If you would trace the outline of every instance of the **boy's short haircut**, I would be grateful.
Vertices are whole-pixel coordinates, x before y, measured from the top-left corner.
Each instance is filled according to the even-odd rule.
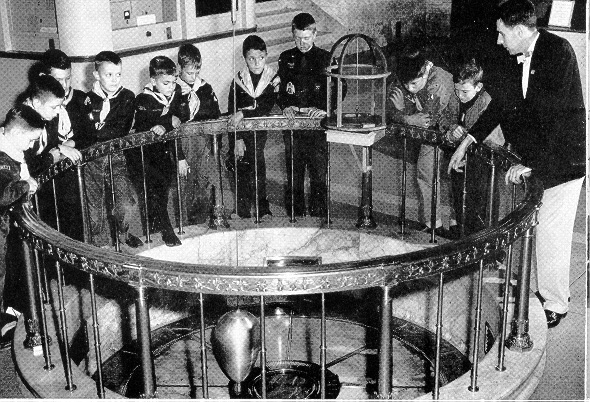
[[[41,129],[45,127],[45,122],[42,118],[39,113],[29,106],[22,104],[10,109],[7,114],[4,122],[3,127],[8,128],[14,126],[20,126],[28,130]]]
[[[420,77],[424,74],[426,65],[426,59],[422,52],[417,48],[412,46],[404,49],[397,62],[397,72],[398,78],[402,84],[406,84]]]
[[[191,65],[200,66],[202,62],[201,54],[198,48],[191,44],[184,44],[180,46],[178,53],[178,62],[181,68]]]
[[[117,65],[122,64],[122,60],[118,54],[112,51],[102,51],[96,55],[94,60],[95,70],[98,71],[101,64],[107,62]]]
[[[154,78],[161,75],[176,75],[176,66],[174,62],[169,58],[165,56],[156,56],[150,61],[149,70],[150,77]]]
[[[529,28],[535,28],[537,23],[537,18],[534,4],[529,0],[507,0],[499,5],[497,8],[497,19],[500,19],[506,26],[511,27],[521,24]]]
[[[50,75],[40,75],[33,80],[30,84],[27,90],[27,97],[32,100],[33,99],[38,99],[45,103],[49,95],[53,96],[57,98],[65,98],[65,91],[62,86],[55,78]]]
[[[243,45],[242,52],[244,57],[246,57],[247,51],[252,50],[267,51],[267,47],[265,41],[260,37],[256,35],[250,35],[244,40]]]
[[[66,70],[71,68],[71,61],[69,57],[62,51],[58,49],[48,49],[43,55],[41,59],[44,69],[46,74],[50,74],[52,69]]]
[[[479,63],[478,64],[475,58],[472,58],[463,63],[462,63],[455,77],[455,82],[460,83],[467,81],[469,81],[475,86],[481,82],[483,78],[483,69]]]
[[[292,31],[298,30],[303,31],[311,29],[315,32],[317,28],[315,26],[316,22],[314,18],[311,14],[307,13],[301,13],[296,15],[293,19],[292,24]]]

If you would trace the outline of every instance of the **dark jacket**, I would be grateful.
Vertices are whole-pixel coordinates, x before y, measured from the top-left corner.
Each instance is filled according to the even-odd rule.
[[[505,94],[501,97],[492,99],[491,103],[469,132],[480,142],[499,124],[507,141],[515,152],[522,157],[522,164],[533,169],[533,173],[543,181],[546,189],[583,176],[585,171],[585,111],[580,77],[576,57],[571,45],[565,39],[544,30],[539,30],[539,36],[532,54],[527,97],[523,100],[521,83],[522,65],[515,61],[511,70],[506,71]]]
[[[28,182],[21,180],[20,175],[21,170],[20,163],[12,159],[5,153],[0,151],[0,214],[4,214],[12,204],[27,194],[29,190],[29,186]]]
[[[171,131],[175,128],[172,125],[172,117],[175,116],[180,119],[184,112],[182,108],[181,91],[180,87],[177,83],[171,104],[167,113],[163,115],[164,105],[159,102],[151,95],[144,93],[138,94],[135,100],[135,119],[134,128],[136,132],[150,131],[152,127],[159,125],[163,126],[167,132]],[[172,156],[175,142],[171,142],[154,144],[146,148],[147,156],[161,155],[163,152]],[[185,157],[179,142],[179,152],[178,159],[182,161]]]
[[[327,107],[327,81],[325,73],[326,67],[330,66],[330,53],[323,49],[319,48],[314,45],[308,52],[303,53],[297,48],[293,48],[285,51],[280,54],[278,64],[278,74],[281,80],[279,89],[278,104],[282,110],[289,106],[304,107],[315,107],[325,111]]]
[[[244,118],[267,116],[271,111],[277,100],[277,96],[275,84],[279,83],[276,75],[266,86],[261,94],[256,98],[252,97],[244,88],[237,84],[235,85],[236,91],[236,109],[234,109],[234,80],[230,85],[230,90],[228,98],[228,109],[230,113],[235,113],[238,111],[242,111]],[[251,75],[254,85],[254,89],[257,89],[260,77],[255,77],[249,72]],[[237,133],[238,139],[242,138],[241,133]],[[245,72],[242,71],[238,73],[239,76]]]
[[[85,104],[88,108],[86,113],[87,119],[85,123],[89,131],[80,135],[75,134],[76,147],[80,150],[96,143],[118,138],[123,137],[129,134],[133,122],[135,94],[124,87],[119,94],[114,98],[110,100],[110,110],[104,122],[103,126],[99,128],[96,124],[100,122],[100,114],[103,104],[103,99],[95,93],[91,91],[86,94]]]
[[[214,92],[212,86],[208,83],[206,83],[197,89],[196,93],[200,102],[199,109],[194,117],[192,121],[198,121],[214,119],[218,119],[221,115],[217,97]],[[189,120],[190,116],[188,100],[188,94],[181,95],[181,116],[178,116],[183,123]]]

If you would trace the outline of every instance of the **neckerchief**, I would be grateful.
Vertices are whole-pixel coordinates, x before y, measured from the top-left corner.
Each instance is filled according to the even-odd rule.
[[[47,136],[48,138],[46,127],[44,127],[41,135],[38,141],[39,146],[38,147],[37,151],[35,153],[36,155],[40,155],[46,146],[47,144]],[[32,102],[29,98],[22,103],[34,109]]]
[[[15,148],[10,140],[3,133],[0,137],[0,150],[8,155],[12,159],[20,164],[21,171],[20,172],[20,180],[26,180],[30,178],[30,176],[28,168],[24,158],[24,152]]]
[[[200,100],[196,92],[198,89],[206,84],[206,82],[198,77],[197,77],[195,81],[192,86],[181,79],[177,80],[177,83],[181,86],[182,95],[188,94],[190,116],[189,120],[193,120],[193,119],[198,112],[200,107]]]
[[[158,93],[156,87],[155,89],[153,85],[150,81],[144,88],[143,93],[151,96],[155,99],[161,104],[165,106],[164,107],[160,116],[166,115],[169,111],[171,102],[174,98],[175,90],[172,94],[169,99],[163,94],[159,92]]]
[[[118,96],[121,92],[123,88],[121,85],[112,95],[108,95],[105,93],[100,85],[99,81],[95,81],[92,91],[96,94],[103,100],[102,104],[102,108],[99,117],[99,122],[95,123],[97,130],[100,130],[104,125],[105,120],[108,115],[110,111],[110,101]]]
[[[73,97],[73,91],[70,87],[70,90],[67,95],[64,99],[64,101],[58,111],[58,136],[61,143],[62,143],[72,138],[74,133],[73,133],[70,119],[66,107]]]
[[[250,71],[247,67],[241,71],[236,74],[235,80],[236,84],[240,86],[248,95],[255,99],[259,97],[264,91],[267,86],[272,82],[276,75],[276,71],[271,66],[265,65],[259,81],[255,89],[252,80]],[[251,106],[244,109],[254,109],[254,106]]]

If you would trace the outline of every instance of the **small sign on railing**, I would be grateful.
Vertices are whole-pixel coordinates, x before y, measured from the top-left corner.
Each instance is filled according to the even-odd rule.
[[[279,267],[288,266],[308,266],[321,265],[322,258],[319,256],[278,256],[276,257],[266,257],[264,263],[265,266],[275,266]]]

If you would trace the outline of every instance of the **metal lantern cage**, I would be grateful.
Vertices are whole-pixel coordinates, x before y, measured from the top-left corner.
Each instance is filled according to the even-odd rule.
[[[343,36],[333,46],[331,50],[331,60],[336,60],[336,64],[326,68],[327,82],[327,114],[324,124],[327,129],[359,132],[380,130],[386,128],[386,88],[387,78],[390,74],[384,54],[376,42],[371,38],[365,35],[356,33]],[[348,90],[345,98],[344,89],[344,80]],[[335,98],[332,91],[336,91]],[[331,103],[335,100],[336,104]]]

